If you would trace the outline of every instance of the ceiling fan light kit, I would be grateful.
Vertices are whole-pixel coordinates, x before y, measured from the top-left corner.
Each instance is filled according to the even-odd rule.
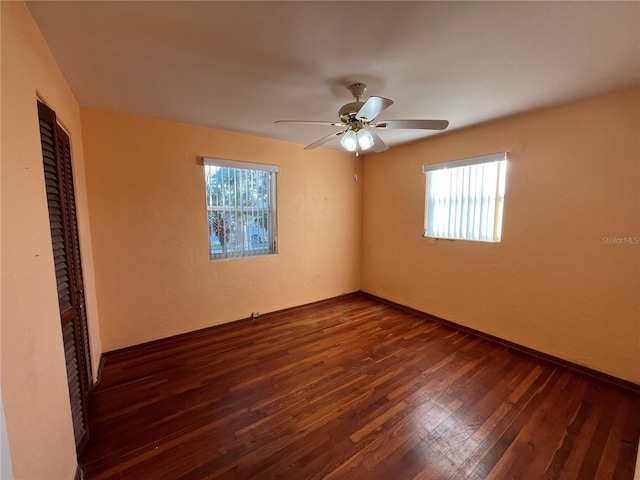
[[[337,137],[341,137],[340,142],[343,148],[350,152],[354,152],[358,156],[360,152],[371,150],[375,152],[381,152],[387,150],[389,146],[371,129],[408,129],[443,130],[448,127],[449,122],[445,120],[389,120],[372,123],[380,113],[393,104],[392,100],[375,96],[369,97],[366,102],[360,100],[366,90],[366,85],[362,83],[354,83],[348,88],[357,101],[343,105],[338,112],[340,122],[310,121],[282,120],[274,122],[280,124],[294,124],[325,125],[346,128],[337,132],[328,135],[305,147],[305,150],[313,149]]]
[[[348,130],[342,137],[340,141],[341,145],[349,152],[354,152],[365,151],[373,147],[374,141],[372,134],[366,130],[361,129],[359,130]]]

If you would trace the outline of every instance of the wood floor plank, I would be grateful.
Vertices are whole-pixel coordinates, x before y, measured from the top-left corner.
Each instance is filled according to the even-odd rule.
[[[632,480],[640,429],[640,395],[622,387],[555,365],[363,295],[353,294],[302,308],[260,317],[257,322],[240,322],[107,354],[100,384],[93,395],[90,407],[91,439],[80,460],[86,480],[142,479],[146,480],[297,479],[399,480],[410,479],[597,479]]]

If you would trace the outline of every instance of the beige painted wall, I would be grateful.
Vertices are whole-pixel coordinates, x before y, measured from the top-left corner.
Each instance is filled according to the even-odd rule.
[[[632,88],[563,106],[526,114],[446,134],[364,158],[363,289],[367,292],[517,343],[640,384],[640,317],[639,306],[640,244],[604,244],[603,237],[639,237],[640,88]],[[442,240],[437,242],[422,237],[424,211],[425,179],[420,165],[509,150],[502,243],[496,244]]]
[[[87,179],[103,347],[107,351],[247,317],[255,310],[264,313],[356,291],[360,288],[361,255],[361,183],[353,180],[355,156],[321,149],[305,153],[299,145],[153,119],[83,108],[81,112],[86,159]],[[209,261],[204,175],[201,157],[212,157],[278,165],[278,255],[221,261]]]
[[[1,372],[2,391],[14,473],[17,479],[72,479],[75,472],[76,462],[58,304],[41,154],[36,101],[37,95],[56,111],[62,124],[70,134],[75,173],[79,229],[83,261],[86,299],[95,368],[100,354],[97,320],[97,311],[83,165],[82,143],[78,105],[24,3],[20,2],[0,2],[2,46],[1,109],[1,203],[2,207],[1,276],[2,287],[1,310],[2,327]]]

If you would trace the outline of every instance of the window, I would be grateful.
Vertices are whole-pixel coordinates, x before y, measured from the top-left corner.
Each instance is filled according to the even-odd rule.
[[[209,241],[209,255],[212,260],[264,255],[276,253],[276,174],[280,171],[278,166],[216,159],[204,158]]]
[[[507,156],[506,152],[429,165],[423,165],[423,173],[427,173],[425,220],[425,236],[437,238],[473,240],[492,242],[500,242],[501,238],[506,165]]]

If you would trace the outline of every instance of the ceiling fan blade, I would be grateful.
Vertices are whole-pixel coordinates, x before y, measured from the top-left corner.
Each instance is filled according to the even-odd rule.
[[[374,152],[379,153],[387,150],[389,147],[376,133],[370,130],[366,130],[372,135],[374,143],[372,147],[371,147]]]
[[[393,101],[382,97],[372,96],[365,103],[360,109],[356,115],[356,119],[366,122],[369,122],[375,119],[380,113],[393,104]]]
[[[345,133],[345,131],[340,131],[338,132],[332,133],[304,147],[304,150],[310,150],[315,148],[329,141],[335,137],[339,137]]]
[[[405,129],[418,129],[439,130],[443,130],[447,128],[450,123],[446,120],[390,120],[386,121],[381,121],[371,125],[369,125],[376,128]]]
[[[293,124],[314,125],[331,126],[342,127],[346,127],[346,124],[339,122],[315,121],[309,121],[287,120],[280,120],[273,123],[280,124]]]

